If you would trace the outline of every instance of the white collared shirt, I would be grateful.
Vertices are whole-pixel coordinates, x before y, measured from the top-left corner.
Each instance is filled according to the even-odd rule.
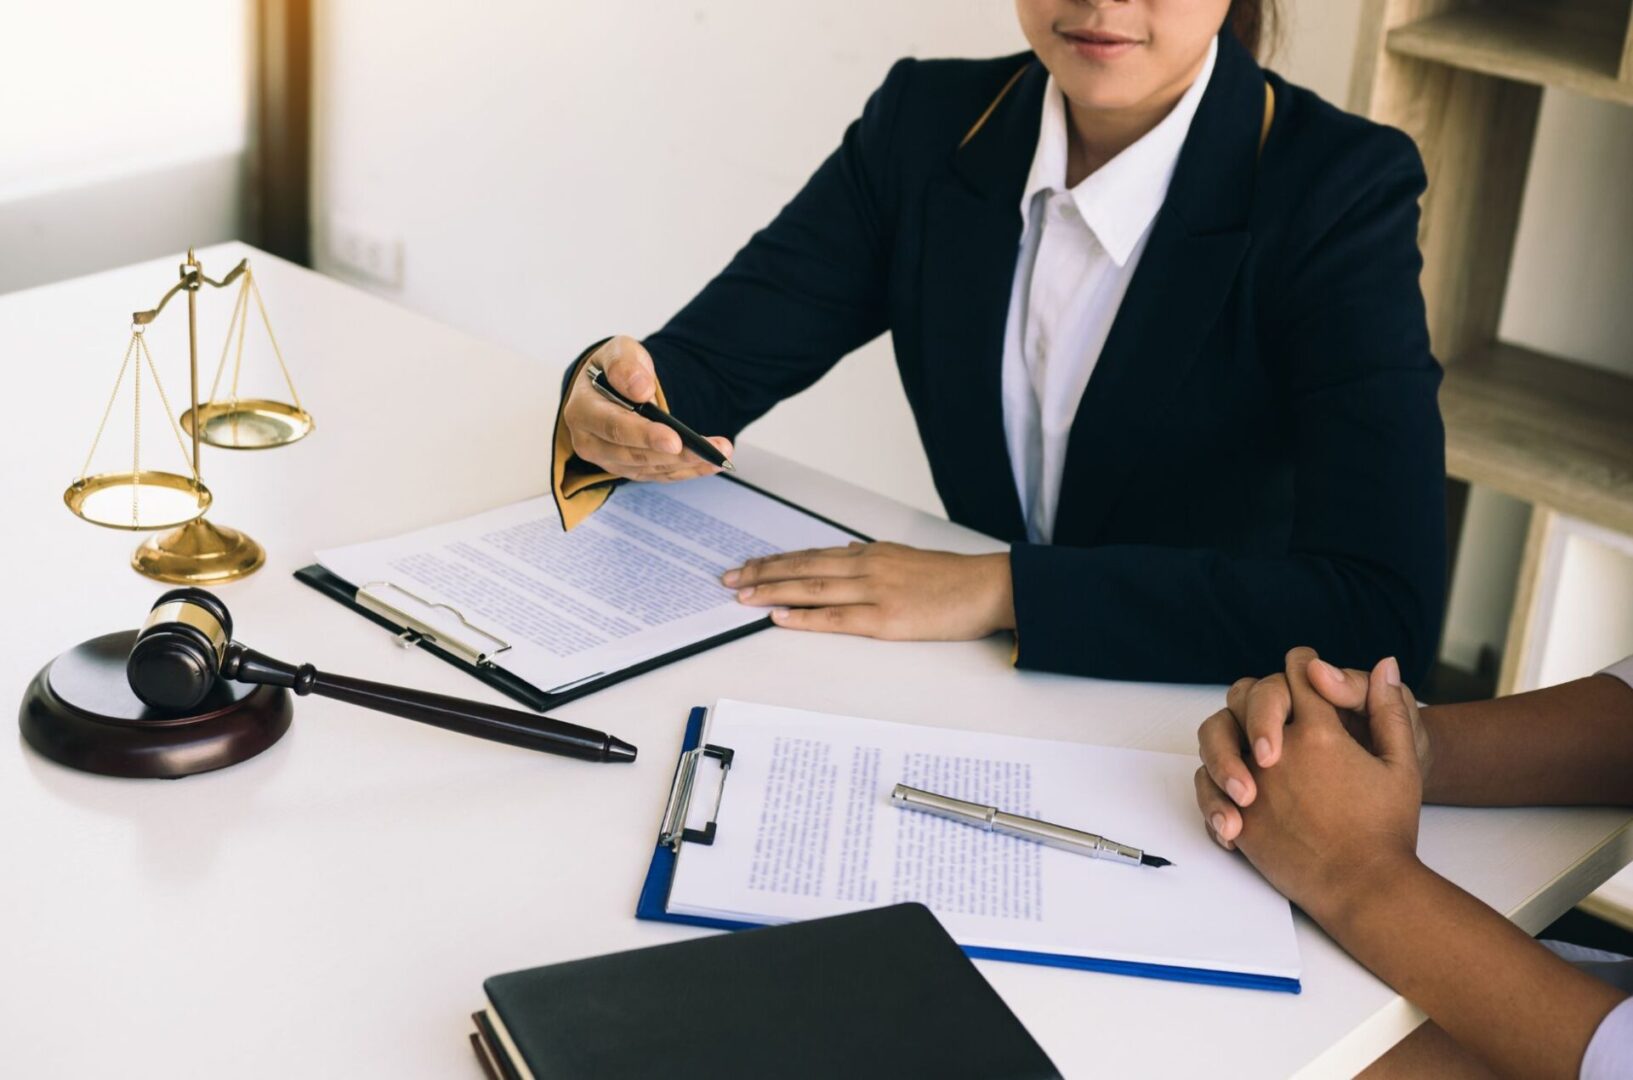
[[[1606,1080],[1633,1075],[1633,997],[1625,1000],[1604,1017],[1591,1038],[1579,1068],[1580,1080]],[[1542,941],[1544,945],[1562,957],[1584,966],[1589,973],[1626,991],[1633,987],[1633,961],[1617,955],[1558,942]],[[1622,680],[1633,689],[1633,655],[1600,672]]]
[[[1158,125],[1074,187],[1066,189],[1068,115],[1064,95],[1051,75],[1045,88],[1038,142],[1021,202],[1023,227],[1005,333],[1002,385],[1006,437],[1029,540],[1042,544],[1052,540],[1067,443],[1080,401],[1145,246],[1154,219],[1165,198],[1184,141],[1216,62],[1217,42],[1213,42],[1198,78]]]

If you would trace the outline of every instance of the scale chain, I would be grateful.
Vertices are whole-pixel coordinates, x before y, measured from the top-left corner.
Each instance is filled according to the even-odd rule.
[[[184,459],[190,460],[188,448],[185,443],[179,423],[164,391],[152,356],[143,339],[141,345],[141,350],[145,357],[157,391],[164,408],[179,449]],[[193,469],[193,479],[196,484],[199,480],[199,474]]]
[[[132,354],[137,347],[141,331],[133,331],[112,392],[106,406],[91,447],[87,455],[78,479],[83,480],[88,474],[90,466],[114,405]]]
[[[246,301],[242,317],[238,325],[238,337],[234,362],[234,372],[231,390],[231,405],[236,416],[237,406],[239,399],[239,389],[243,355],[248,319],[247,301]],[[253,282],[253,272],[246,269],[244,285],[240,289],[246,295]],[[236,429],[233,435],[236,441]]]
[[[141,421],[141,359],[139,355],[133,374],[134,419],[133,424],[133,472],[134,482],[130,485],[132,502],[131,515],[131,523],[134,530],[139,524],[139,492],[141,485],[140,443]],[[145,343],[139,335],[137,340],[141,349],[145,352]]]
[[[293,405],[299,410],[303,407],[273,330],[253,270],[246,267],[243,282],[232,313],[208,399],[210,403],[220,402],[219,393],[229,352],[233,352],[234,370],[229,390],[229,404],[234,405],[238,402],[243,356],[248,319],[248,298],[253,296]],[[236,350],[233,344],[236,336]]]
[[[244,285],[240,287],[228,328],[217,370],[213,380],[208,400],[212,403],[218,400],[217,396],[224,371],[228,352],[231,347],[235,330],[241,318],[247,319],[248,274],[246,270]]]
[[[276,358],[283,374],[294,405],[297,409],[303,409],[299,397],[289,373],[266,312],[264,304],[252,270],[246,270],[246,277],[255,299]]]

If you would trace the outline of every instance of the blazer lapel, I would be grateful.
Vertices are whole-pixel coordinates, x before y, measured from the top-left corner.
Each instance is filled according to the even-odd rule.
[[[1081,401],[1068,442],[1053,541],[1083,546],[1097,542],[1133,465],[1141,457],[1137,434],[1149,428],[1140,415],[1164,408],[1171,389],[1187,377],[1232,288],[1251,239],[1246,227],[1252,196],[1264,102],[1264,74],[1232,34],[1223,31],[1213,74],[1181,151],[1165,201]]]
[[[1002,540],[1024,539],[1026,532],[1007,447],[1002,404],[1002,362],[1005,328],[1021,229],[1019,202],[1036,143],[1047,71],[1034,59],[954,156],[948,174],[933,180],[927,193],[923,277],[923,336],[927,389],[936,426],[932,456],[950,517]]]

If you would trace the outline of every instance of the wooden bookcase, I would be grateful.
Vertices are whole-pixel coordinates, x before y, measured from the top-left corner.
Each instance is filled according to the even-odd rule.
[[[1354,111],[1405,130],[1418,142],[1430,179],[1422,204],[1423,285],[1433,350],[1446,369],[1440,401],[1447,430],[1447,468],[1455,481],[1486,486],[1532,504],[1532,519],[1497,689],[1523,689],[1524,672],[1536,668],[1537,628],[1546,617],[1551,554],[1560,551],[1559,532],[1574,522],[1633,536],[1633,379],[1501,341],[1497,334],[1543,89],[1557,88],[1633,107],[1633,0],[1366,0],[1350,97]],[[1633,304],[1633,266],[1628,267],[1629,302]]]

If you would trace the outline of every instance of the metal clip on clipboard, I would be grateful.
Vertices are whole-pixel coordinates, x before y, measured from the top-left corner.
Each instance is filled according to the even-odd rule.
[[[512,648],[509,643],[471,623],[461,612],[449,605],[431,602],[389,582],[377,581],[360,586],[356,591],[355,600],[359,606],[402,627],[397,637],[398,642],[408,647],[426,640],[476,667],[494,667],[493,657]],[[463,630],[457,633],[429,625],[383,595],[389,591],[397,593],[428,609],[446,611],[456,618]]]
[[[733,749],[708,744],[683,752],[679,759],[659,836],[659,844],[678,852],[682,843],[688,841],[705,845],[713,845],[725,782],[734,757]],[[688,829],[686,823],[692,798],[696,788],[695,781],[698,767],[704,757],[713,757],[721,763],[720,779],[715,794],[714,808],[706,825],[701,829]]]

